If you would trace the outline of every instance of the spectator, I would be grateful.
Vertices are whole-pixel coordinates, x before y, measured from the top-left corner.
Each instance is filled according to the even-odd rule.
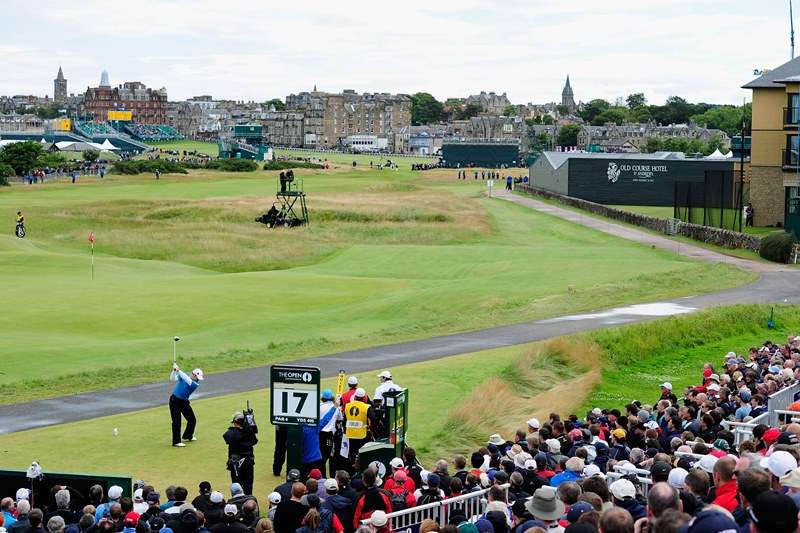
[[[376,480],[376,475],[370,468],[364,472],[362,479],[365,487],[364,493],[357,500],[354,512],[353,523],[353,528],[357,529],[361,520],[370,518],[373,512],[379,510],[388,514],[391,513],[391,502],[386,494],[378,490],[375,484]],[[276,533],[283,533],[279,531]]]
[[[798,528],[798,507],[790,497],[773,491],[767,491],[758,495],[752,503],[752,509],[750,514],[751,528],[752,533],[795,533]]]
[[[222,521],[210,527],[211,533],[247,533],[248,530],[246,526],[237,520],[238,509],[235,504],[225,504]]]
[[[0,519],[4,519],[4,526],[8,533],[21,533],[26,530],[29,526],[28,516],[31,509],[30,502],[26,499],[22,499],[17,503],[16,508],[17,512],[16,521],[10,525],[5,522],[5,514],[0,515]]]
[[[293,533],[302,526],[302,522],[308,511],[308,507],[302,504],[300,500],[305,495],[306,489],[305,485],[299,482],[294,482],[290,498],[281,501],[276,510],[273,524],[276,533]]]
[[[613,508],[604,512],[601,516],[599,529],[600,533],[634,533],[634,521],[630,513],[620,508]]]
[[[536,491],[531,499],[526,502],[526,509],[535,520],[541,521],[549,532],[557,533],[564,530],[558,524],[559,518],[563,515],[565,508],[564,503],[556,497],[556,493],[552,489],[543,487]]]

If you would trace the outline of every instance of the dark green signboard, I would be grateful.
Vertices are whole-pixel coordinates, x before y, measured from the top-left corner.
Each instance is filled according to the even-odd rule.
[[[312,367],[281,365],[271,365],[270,370],[271,408],[271,424],[276,425],[303,426],[317,426],[319,419],[320,377],[320,368]]]

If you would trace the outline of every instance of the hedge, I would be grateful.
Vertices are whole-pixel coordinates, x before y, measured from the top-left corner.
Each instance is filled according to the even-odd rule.
[[[248,159],[219,159],[210,161],[205,168],[231,172],[248,172],[255,171],[259,168],[255,161]]]
[[[791,256],[794,240],[793,235],[784,231],[777,231],[767,235],[761,239],[761,246],[759,252],[760,256],[771,261],[782,263],[788,263]]]
[[[283,170],[299,168],[320,169],[324,168],[324,165],[320,164],[301,161],[280,161],[276,160],[265,163],[262,170],[274,171],[275,170]]]
[[[161,174],[174,173],[188,174],[184,165],[178,162],[163,160],[127,160],[125,161],[118,161],[113,164],[112,172],[127,175],[133,175],[143,173],[155,173],[156,169],[160,170]]]

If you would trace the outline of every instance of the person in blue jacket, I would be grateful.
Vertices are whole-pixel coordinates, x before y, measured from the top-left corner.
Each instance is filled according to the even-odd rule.
[[[170,379],[176,383],[169,400],[169,405],[172,424],[172,445],[176,447],[186,447],[185,443],[181,442],[181,415],[185,418],[187,423],[182,437],[184,441],[195,441],[194,433],[196,425],[196,418],[191,406],[189,398],[199,386],[199,382],[204,379],[202,370],[198,368],[193,370],[190,376],[183,372],[177,364],[173,364],[173,370]]]

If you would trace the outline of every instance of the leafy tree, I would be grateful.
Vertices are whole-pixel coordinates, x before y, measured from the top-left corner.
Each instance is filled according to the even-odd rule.
[[[269,108],[270,106],[274,106],[276,111],[282,111],[286,109],[286,104],[282,100],[277,98],[272,98],[274,99],[269,100],[264,103],[265,107]]]
[[[649,107],[643,105],[636,108],[630,111],[629,116],[631,122],[642,123],[649,122],[652,118]]]
[[[739,135],[744,120],[748,131],[752,113],[752,108],[750,104],[743,106],[732,106],[726,105],[713,107],[701,114],[696,114],[690,117],[691,121],[709,128],[723,130],[731,136]]]
[[[594,118],[605,110],[609,109],[610,105],[608,101],[601,99],[594,99],[585,105],[583,110],[578,113],[585,122],[592,122]]]
[[[59,110],[59,106],[55,104],[44,107],[37,108],[35,113],[39,118],[46,119],[52,119],[56,118],[60,115]]]
[[[7,145],[0,152],[0,163],[4,163],[12,167],[17,175],[22,175],[31,170],[35,167],[37,160],[44,152],[42,147],[39,143],[32,141],[25,141]]]
[[[547,114],[541,117],[541,123],[545,125],[552,125],[555,123],[554,119],[551,115]]]
[[[455,114],[457,120],[465,120],[477,116],[481,113],[482,109],[479,104],[471,103],[463,107],[458,109]]]
[[[464,99],[451,97],[451,98],[446,99],[444,103],[445,107],[453,109],[456,108],[460,107],[464,103]]]
[[[645,151],[648,153],[652,153],[664,150],[664,143],[662,139],[657,137],[648,137],[645,146]]]
[[[62,154],[54,152],[43,152],[37,159],[33,168],[45,168],[43,167],[55,168],[64,167],[67,163],[66,157]]]
[[[504,109],[502,114],[507,117],[516,116],[519,114],[519,110],[517,106],[511,105],[507,105]]]
[[[719,135],[715,135],[705,143],[705,145],[701,151],[706,155],[713,153],[713,152],[718,149],[725,154],[728,151],[723,148],[724,145],[722,140]]]
[[[623,107],[613,107],[603,111],[594,117],[594,118],[591,122],[592,125],[603,125],[610,122],[620,125],[628,118],[628,110]]]
[[[575,124],[570,124],[561,127],[558,132],[557,141],[558,145],[565,147],[570,147],[577,146],[577,136],[582,126]]]
[[[529,127],[527,128],[531,128],[535,125],[541,124],[541,117],[539,116],[533,116],[535,117],[525,119],[525,124]]]
[[[419,92],[411,96],[411,113],[412,125],[420,125],[434,123],[442,119],[443,111],[443,104],[435,99],[431,94]]]
[[[82,155],[84,160],[90,163],[92,163],[96,162],[99,158],[99,152],[95,150],[85,150]]]
[[[642,107],[646,105],[646,99],[643,93],[632,93],[626,98],[626,102],[629,109],[633,110],[639,107]]]
[[[556,109],[560,116],[565,116],[569,114],[569,109],[567,106],[562,104],[557,104]]]

